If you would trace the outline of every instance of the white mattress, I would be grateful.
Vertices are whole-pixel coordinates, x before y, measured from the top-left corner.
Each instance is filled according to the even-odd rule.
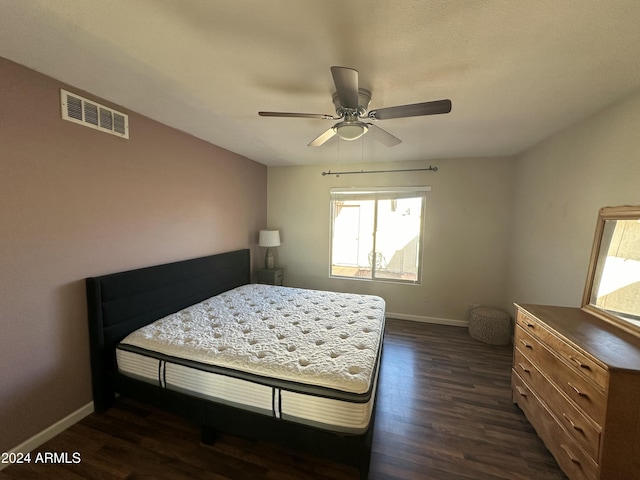
[[[121,342],[116,351],[119,372],[168,388],[208,398],[218,402],[289,420],[347,433],[360,433],[367,429],[372,411],[384,329],[385,302],[381,297],[251,284],[224,293],[159,320],[132,333]]]

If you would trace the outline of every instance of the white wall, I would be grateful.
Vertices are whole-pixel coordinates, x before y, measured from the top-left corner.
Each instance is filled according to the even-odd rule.
[[[516,158],[515,187],[507,297],[507,302],[550,304],[568,306],[580,306],[598,212],[601,207],[640,203],[640,92],[618,103],[550,138]]]
[[[422,320],[432,318],[467,322],[467,305],[471,303],[497,305],[503,303],[507,266],[514,166],[513,158],[470,158],[429,162],[439,167],[438,172],[422,172],[329,176],[321,176],[324,166],[272,167],[268,169],[268,202],[267,211],[269,228],[280,229],[283,243],[276,250],[276,264],[285,267],[285,283],[290,286],[376,294],[386,299],[388,312],[398,317]],[[389,186],[394,185],[430,185],[432,190],[427,197],[425,243],[422,286],[329,278],[330,223],[329,192],[330,187],[359,186]],[[406,162],[393,164],[378,163],[347,165],[346,170],[378,170],[420,168],[430,165],[424,162]]]
[[[640,203],[640,96],[639,92],[556,135],[516,157],[449,159],[429,162],[441,168],[437,173],[406,173],[336,176],[320,176],[325,167],[276,167],[268,169],[268,227],[281,229],[284,244],[277,249],[278,263],[286,268],[287,285],[378,294],[387,299],[387,311],[406,318],[465,320],[469,303],[497,305],[513,314],[513,302],[580,306],[598,211],[600,207]],[[423,285],[415,286],[329,278],[329,188],[348,185],[365,186],[418,185],[432,185],[427,202]],[[426,162],[408,162],[400,164],[371,163],[347,166],[347,170],[425,167]]]

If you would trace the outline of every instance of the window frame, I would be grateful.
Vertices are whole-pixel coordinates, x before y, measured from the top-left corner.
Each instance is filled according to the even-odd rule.
[[[358,280],[372,282],[388,282],[412,285],[422,285],[422,265],[426,224],[426,213],[427,195],[431,190],[430,186],[395,186],[393,187],[341,187],[331,188],[329,192],[330,204],[329,274],[329,278]],[[379,218],[379,213],[378,209],[380,200],[397,200],[406,198],[421,198],[421,207],[416,266],[417,270],[415,280],[397,278],[381,277],[376,276],[377,251],[376,250],[379,233],[377,229]],[[372,252],[375,252],[371,264],[371,277],[362,277],[334,274],[334,240],[337,202],[360,200],[364,201],[375,200],[374,204],[372,240]]]

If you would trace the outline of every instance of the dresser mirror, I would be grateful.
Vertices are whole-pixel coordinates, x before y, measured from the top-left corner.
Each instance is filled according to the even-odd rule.
[[[622,206],[620,207],[605,207],[600,210],[599,214],[586,284],[582,304],[582,309],[620,327],[636,336],[640,336],[640,206]]]

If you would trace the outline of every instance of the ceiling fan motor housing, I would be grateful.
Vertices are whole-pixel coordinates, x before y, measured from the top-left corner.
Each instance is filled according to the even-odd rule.
[[[364,117],[368,109],[371,98],[371,92],[363,88],[358,88],[358,106],[357,110],[346,108],[342,106],[338,97],[338,93],[334,91],[332,98],[337,114],[341,117],[346,117],[350,115],[357,117]]]

